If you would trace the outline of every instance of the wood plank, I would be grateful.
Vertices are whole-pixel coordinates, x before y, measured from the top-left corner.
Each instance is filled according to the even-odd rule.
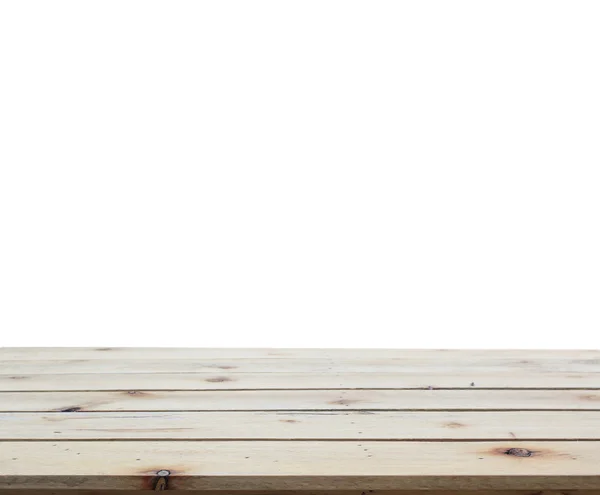
[[[358,489],[350,490],[319,490],[300,489],[296,490],[279,490],[275,491],[265,490],[184,490],[185,495],[600,495],[600,490],[554,490],[550,489],[544,490],[516,490],[491,490],[487,489],[477,490],[472,489],[450,490],[426,490],[426,494],[423,490],[362,490]],[[92,490],[70,489],[37,489],[0,489],[1,495],[135,495],[148,494],[150,490],[128,490],[96,489]]]
[[[495,372],[477,373],[458,371],[450,371],[446,373],[235,373],[228,372],[214,373],[121,373],[105,373],[10,375],[0,375],[0,391],[83,391],[124,390],[252,390],[277,389],[403,389],[454,388],[537,389],[600,389],[600,379],[597,374],[549,373],[501,373]]]
[[[32,412],[76,410],[91,411],[193,411],[220,410],[451,410],[600,410],[600,392],[586,390],[357,390],[265,390],[261,391],[166,391],[142,392],[138,391],[98,392],[0,392],[0,412]]]
[[[439,441],[458,440],[600,440],[600,411],[473,412],[390,412],[382,411],[369,413],[340,411],[334,412],[221,412],[188,412],[84,413],[0,413],[0,440],[159,440],[183,439],[188,440],[318,440],[435,440]]]
[[[424,493],[420,490],[355,490],[278,490],[275,495],[465,495],[465,493],[473,495],[600,495],[600,490],[571,490],[567,492],[558,490],[490,490],[486,489],[474,491],[456,490],[428,490]],[[136,490],[39,490],[14,490],[10,489],[1,491],[2,495],[72,495],[76,492],[76,495],[139,495],[144,493],[148,494],[147,490],[142,491]],[[227,490],[226,495],[274,495],[274,491],[264,490]],[[224,491],[212,490],[200,491],[196,490],[186,490],[184,495],[224,495]]]
[[[600,359],[600,350],[578,349],[571,350],[509,349],[492,350],[438,349],[378,349],[360,348],[356,349],[316,348],[200,348],[152,347],[105,347],[89,348],[67,347],[0,347],[0,361],[15,360],[55,360],[105,359],[126,360],[197,359],[203,360],[220,359],[342,359],[366,360],[388,358],[409,358],[425,360],[451,359],[460,361],[471,360],[511,359],[522,360],[551,359],[561,361]]]
[[[479,373],[519,373],[523,374],[536,373],[594,373],[600,376],[600,359],[592,358],[568,360],[544,359],[516,359],[466,358],[461,362],[453,358],[425,360],[412,357],[371,359],[244,359],[148,359],[118,360],[114,359],[34,360],[29,359],[0,361],[0,374],[22,375],[27,374],[92,373],[245,373],[396,373],[450,373],[459,368],[465,372],[473,373],[473,382]]]
[[[542,490],[551,487],[555,490],[600,489],[600,442],[277,442],[191,442],[82,441],[78,442],[0,442],[0,489],[72,488],[83,489],[151,489],[158,470],[170,470],[169,487],[174,490],[287,490],[302,487],[318,490],[385,489],[493,489]],[[528,457],[510,456],[507,452],[532,454]]]

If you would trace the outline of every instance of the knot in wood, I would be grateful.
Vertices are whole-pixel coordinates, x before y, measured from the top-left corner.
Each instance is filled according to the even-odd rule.
[[[532,456],[533,452],[527,449],[521,448],[511,448],[506,451],[506,454],[518,457],[528,457]]]

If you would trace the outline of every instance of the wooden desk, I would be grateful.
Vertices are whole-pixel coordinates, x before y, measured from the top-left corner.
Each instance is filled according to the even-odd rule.
[[[0,348],[0,494],[121,494],[157,490],[199,492],[204,494],[355,495],[412,495],[425,489],[430,494],[458,495],[466,492],[490,495],[563,494],[600,495],[600,351],[312,350],[286,349]]]

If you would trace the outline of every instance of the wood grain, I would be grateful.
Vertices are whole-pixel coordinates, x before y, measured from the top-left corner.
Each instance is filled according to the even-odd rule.
[[[169,470],[168,490],[207,495],[419,495],[425,490],[430,495],[600,495],[600,351],[440,350],[330,349],[0,348],[0,494],[5,495],[109,495],[151,492],[159,470]]]
[[[474,491],[456,490],[429,490],[425,492],[421,490],[365,490],[356,489],[352,490],[278,490],[275,495],[466,495],[575,495],[600,495],[600,490],[509,490],[492,490],[486,489]],[[1,491],[2,495],[123,495],[133,495],[148,494],[149,490],[82,490],[78,489],[72,490],[17,490],[10,489]],[[229,490],[225,492],[216,490],[186,490],[184,495],[225,495],[262,495],[273,495],[274,491],[264,490]]]
[[[105,347],[89,348],[67,347],[47,347],[43,348],[29,347],[0,347],[0,360],[68,360],[95,359],[132,360],[197,359],[201,360],[214,359],[331,359],[365,360],[394,358],[399,359],[412,359],[426,361],[452,360],[459,363],[463,361],[499,360],[533,360],[542,359],[560,362],[578,360],[600,360],[600,350],[549,350],[533,349],[529,350],[517,349],[482,350],[478,349],[378,349],[360,348],[356,349],[324,348],[293,349],[289,348],[198,348],[154,347]]]
[[[455,371],[458,367],[465,372],[472,372],[475,380],[478,373],[565,373],[573,374],[590,373],[600,373],[600,359],[592,358],[558,360],[547,358],[530,359],[498,358],[466,358],[462,361],[452,358],[443,358],[427,360],[411,357],[388,358],[352,359],[347,358],[331,359],[297,358],[291,359],[228,358],[218,359],[183,359],[175,358],[118,360],[114,359],[59,359],[45,360],[17,359],[0,361],[0,374],[6,374],[113,373],[220,373],[224,372],[237,373],[333,373],[443,373]]]
[[[71,409],[86,411],[140,411],[281,410],[600,410],[600,392],[585,390],[529,390],[525,391],[507,390],[344,390],[340,391],[324,390],[264,390],[260,391],[155,391],[144,392],[134,391],[110,392],[4,392],[0,394],[0,412],[36,412],[63,411]]]
[[[593,411],[479,412],[372,412],[367,414],[363,411],[351,412],[226,412],[185,412],[85,413],[0,413],[0,440],[178,440],[327,440],[434,440],[438,441],[461,440],[600,440],[600,412]]]
[[[169,477],[170,487],[175,490],[282,490],[308,488],[315,490],[338,489],[495,489],[600,489],[600,442],[293,442],[203,442],[185,441],[159,442],[1,442],[0,447],[0,489],[70,488],[87,489],[148,489],[158,470],[167,469],[173,474]],[[525,449],[532,454],[528,457],[506,455],[512,449]]]
[[[353,490],[277,490],[276,495],[463,495],[467,494],[476,495],[600,495],[600,490],[509,490],[492,490],[486,489],[474,491],[456,490],[429,490],[425,492],[421,490],[366,490],[355,489]],[[148,494],[149,490],[78,490],[16,490],[11,489],[1,491],[2,495],[75,495],[123,495],[139,495],[144,493]],[[264,490],[227,490],[225,495],[273,495],[274,491]],[[186,490],[184,495],[224,495],[224,491],[212,490]]]
[[[158,390],[242,390],[299,389],[423,389],[433,388],[496,389],[600,389],[599,375],[592,373],[558,373],[472,372],[460,370],[433,373],[425,370],[418,373],[264,373],[235,373],[224,371],[209,373],[99,373],[45,374],[10,374],[0,375],[0,391],[49,391]]]

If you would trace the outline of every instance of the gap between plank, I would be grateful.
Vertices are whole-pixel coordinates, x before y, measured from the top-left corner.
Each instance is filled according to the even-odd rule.
[[[72,413],[163,413],[190,412],[217,412],[221,413],[234,412],[308,412],[316,414],[323,413],[323,414],[334,413],[342,414],[346,412],[415,412],[495,412],[542,412],[546,411],[553,412],[589,412],[600,411],[600,408],[596,409],[568,409],[560,408],[552,409],[546,408],[492,409],[461,409],[457,408],[449,409],[435,409],[433,408],[421,409],[408,408],[404,409],[370,409],[364,408],[362,409],[252,409],[154,409],[150,410],[146,409],[129,409],[125,410],[107,409],[98,410],[88,409],[81,409],[77,411],[49,410],[3,410],[2,413],[38,413],[49,414]]]
[[[471,443],[492,442],[496,443],[517,442],[596,442],[600,441],[600,435],[599,438],[585,438],[581,439],[575,438],[509,438],[501,439],[497,438],[483,439],[471,439],[467,438],[461,439],[439,438],[441,439],[431,438],[424,439],[416,438],[391,438],[387,439],[379,438],[323,438],[319,437],[313,438],[205,438],[123,438],[83,439],[79,438],[73,439],[68,438],[52,439],[43,438],[39,439],[34,438],[30,439],[14,439],[6,438],[0,439],[0,444],[3,442],[52,442],[56,443],[63,442],[402,442],[435,443]]]
[[[193,388],[145,388],[135,387],[112,389],[71,389],[9,390],[0,390],[0,394],[5,393],[35,393],[68,392],[79,393],[102,392],[121,392],[131,390],[147,392],[228,392],[263,391],[267,392],[276,391],[325,391],[329,390],[334,391],[400,391],[404,390],[409,391],[416,391],[420,390],[425,391],[437,390],[446,391],[504,391],[508,390],[513,391],[567,391],[600,390],[600,387],[515,387],[505,387],[501,388],[495,387],[475,387],[412,387],[380,388],[366,387],[354,388],[350,387],[336,388],[329,387],[325,388]]]

